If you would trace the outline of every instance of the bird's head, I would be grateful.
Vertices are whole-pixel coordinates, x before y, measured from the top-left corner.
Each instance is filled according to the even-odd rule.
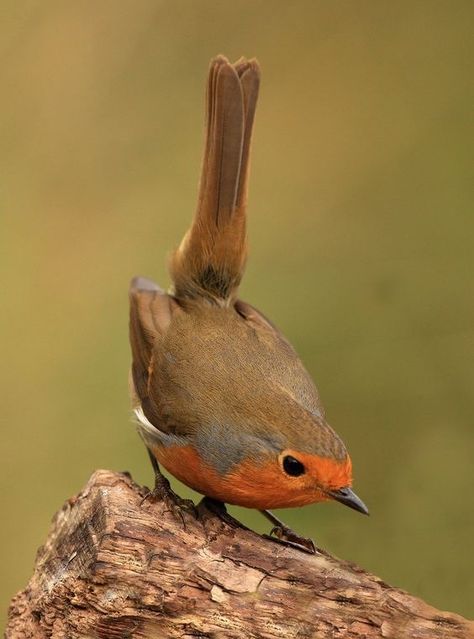
[[[278,456],[278,469],[280,476],[275,482],[280,485],[281,495],[292,505],[325,501],[335,500],[363,513],[368,514],[366,506],[351,489],[352,481],[352,465],[350,457],[346,454],[342,459],[321,456],[317,454],[304,452],[290,448],[282,451]]]
[[[249,455],[232,469],[228,476],[228,480],[237,496],[236,503],[246,500],[249,506],[264,508],[290,507],[331,500],[336,500],[364,514],[368,514],[368,508],[352,490],[352,463],[343,443],[334,431],[325,422],[315,425],[303,424],[299,431],[286,430],[287,436],[284,446],[263,437],[255,444],[256,454]]]

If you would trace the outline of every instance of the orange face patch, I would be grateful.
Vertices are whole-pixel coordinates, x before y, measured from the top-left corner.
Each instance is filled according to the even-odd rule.
[[[330,499],[323,491],[327,489],[336,489],[351,485],[351,462],[349,457],[340,461],[288,450],[283,453],[291,455],[303,463],[307,472],[297,477],[291,477],[286,474],[277,458],[261,461],[252,460],[242,462],[225,475],[220,474],[206,463],[192,446],[173,446],[167,447],[154,447],[153,452],[158,461],[175,477],[191,488],[205,495],[226,503],[259,509],[282,508],[303,505]]]

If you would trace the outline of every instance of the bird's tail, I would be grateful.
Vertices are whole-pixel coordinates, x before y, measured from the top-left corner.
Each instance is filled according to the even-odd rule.
[[[258,61],[242,59],[231,65],[224,56],[218,56],[211,62],[207,88],[207,107],[206,138],[197,209],[192,225],[171,258],[170,271],[174,286],[174,294],[179,298],[195,298],[204,297],[220,303],[228,303],[234,299],[243,273],[246,257],[246,205],[251,135],[259,88],[260,73]]]

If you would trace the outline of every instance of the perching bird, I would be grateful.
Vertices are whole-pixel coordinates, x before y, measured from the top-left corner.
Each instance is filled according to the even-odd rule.
[[[293,348],[279,330],[255,308],[237,297],[246,259],[246,206],[250,145],[261,71],[256,60],[241,59],[232,65],[221,55],[212,61],[208,77],[206,139],[197,210],[192,224],[170,262],[172,286],[168,293],[146,278],[134,278],[130,291],[130,338],[133,361],[131,371],[132,402],[140,433],[152,459],[156,477],[155,494],[167,499],[177,499],[159,470],[159,463],[185,484],[215,501],[259,509],[276,525],[274,532],[281,538],[308,545],[266,509],[298,506],[333,499],[364,513],[369,511],[351,489],[352,477],[351,461],[342,440],[327,423],[316,387]]]

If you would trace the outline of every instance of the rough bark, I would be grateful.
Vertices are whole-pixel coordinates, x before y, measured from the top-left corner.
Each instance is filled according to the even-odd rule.
[[[266,539],[244,528],[229,526],[200,505],[198,518],[186,512],[184,522],[161,503],[141,502],[145,491],[124,474],[97,470],[79,495],[69,500],[55,516],[45,545],[39,549],[34,573],[26,589],[15,596],[9,609],[8,639],[85,637],[99,639],[138,637],[207,638],[366,638],[426,639],[474,637],[474,624],[454,614],[439,611],[414,596],[392,587],[354,565],[323,553],[313,556]]]

